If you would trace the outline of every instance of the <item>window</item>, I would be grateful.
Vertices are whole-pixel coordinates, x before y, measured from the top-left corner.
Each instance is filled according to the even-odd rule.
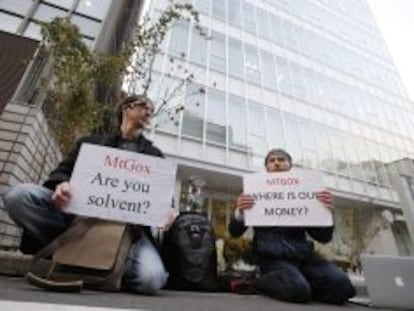
[[[207,50],[207,41],[206,37],[202,36],[198,30],[194,28],[192,30],[191,42],[190,59],[190,60],[197,63],[205,65],[206,64]],[[204,28],[204,33],[206,33],[206,31]]]
[[[333,161],[330,142],[329,131],[326,126],[319,123],[314,122],[313,127],[314,131],[313,134],[315,137],[315,148],[319,156],[319,162],[318,167],[330,171],[334,171]]]
[[[239,27],[241,26],[241,0],[228,0],[228,19],[229,23]]]
[[[76,12],[84,14],[101,20],[104,20],[107,14],[109,8],[112,1],[110,0],[81,0],[77,7]]]
[[[284,125],[284,130],[286,142],[286,147],[288,152],[292,155],[293,161],[302,159],[302,151],[300,139],[300,133],[298,124],[295,115],[285,112],[283,113]]]
[[[85,17],[82,17],[78,15],[73,15],[72,20],[73,23],[78,26],[81,31],[81,33],[85,35],[90,37],[95,38],[97,37],[100,31],[101,27],[101,23]]]
[[[268,106],[267,111],[267,133],[269,140],[270,148],[279,148],[286,149],[286,143],[285,141],[283,125],[281,113],[279,110],[270,108]]]
[[[247,129],[246,124],[246,109],[244,99],[240,97],[232,95],[229,95],[228,104],[229,122],[228,126],[229,144],[230,147],[241,148],[246,148],[247,141],[247,137],[246,133]]]
[[[284,93],[290,94],[292,93],[291,89],[292,89],[288,60],[284,59],[280,57],[276,56],[275,58],[276,74],[277,90]]]
[[[315,135],[315,130],[312,122],[304,118],[299,118],[299,120],[303,152],[302,163],[305,166],[315,168],[318,166],[317,140],[320,138]]]
[[[173,55],[183,58],[186,56],[187,52],[187,44],[189,31],[189,27],[187,22],[178,22],[172,27],[170,41],[169,52]]]
[[[253,101],[248,101],[248,135],[249,146],[252,147],[253,151],[256,155],[264,155],[267,151],[266,132],[264,112],[264,106],[260,104]]]
[[[206,140],[224,144],[226,143],[226,108],[225,95],[223,92],[212,89],[210,89],[208,93],[207,102],[207,123]]]
[[[0,12],[0,25],[2,30],[9,32],[15,33],[17,30],[17,29],[22,21],[22,19],[11,15]]]
[[[210,67],[219,71],[225,71],[226,65],[226,52],[225,37],[223,34],[216,32],[212,32],[211,36],[212,36],[210,48]]]
[[[0,9],[7,11],[16,13],[23,16],[26,15],[26,14],[28,10],[31,6],[33,2],[32,0],[21,0],[17,1],[15,0],[0,0]],[[3,15],[2,13],[1,24],[3,30]]]
[[[210,13],[210,8],[211,0],[195,0],[195,4],[194,5],[197,11],[201,12],[199,13],[204,13],[205,15],[209,15]]]
[[[60,7],[63,8],[67,9],[71,9],[74,4],[76,1],[72,0],[47,0],[45,1],[44,1]]]
[[[41,40],[42,37],[41,32],[41,27],[38,23],[34,22],[30,22],[27,27],[24,33],[25,36],[33,39],[40,40]]]
[[[229,74],[234,76],[238,78],[243,78],[244,68],[243,64],[244,64],[242,52],[242,45],[240,41],[235,39],[229,38],[228,45],[229,43],[229,58],[228,56],[229,64]]]
[[[185,101],[185,108],[183,117],[182,134],[190,136],[201,139],[203,138],[204,116],[204,107],[205,97],[198,90],[202,87],[199,85],[194,83],[187,86],[186,96]]]
[[[271,38],[271,31],[267,12],[262,9],[258,8],[257,9],[257,15],[258,27],[257,32],[258,30],[258,35],[263,36],[267,38]]]
[[[261,57],[262,65],[263,71],[262,69],[263,77],[263,83],[264,87],[271,89],[276,89],[276,84],[277,84],[273,63],[273,57],[270,53],[263,50],[261,50]]]
[[[257,50],[255,47],[246,44],[245,47],[245,60],[244,67],[247,81],[248,81],[255,84],[260,84],[261,80],[259,61],[258,56]]]
[[[212,0],[212,16],[220,20],[226,21],[226,0]]]
[[[51,22],[54,18],[59,17],[64,17],[68,15],[68,11],[55,8],[48,5],[42,4],[40,4],[33,17],[38,21],[47,22]]]
[[[255,11],[255,7],[251,4],[245,1],[243,1],[243,30],[251,32],[256,33],[256,28]]]
[[[272,32],[273,40],[276,43],[283,44],[282,39],[283,33],[282,28],[281,26],[282,22],[281,18],[278,17],[270,14],[269,16],[270,18],[270,24]]]

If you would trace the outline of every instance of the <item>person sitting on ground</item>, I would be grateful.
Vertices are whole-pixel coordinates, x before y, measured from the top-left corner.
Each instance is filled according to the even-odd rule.
[[[258,292],[280,300],[299,303],[305,303],[313,299],[330,304],[342,304],[355,295],[355,289],[347,275],[341,270],[315,252],[313,242],[308,239],[307,235],[319,242],[325,243],[331,240],[334,227],[285,227],[275,226],[273,227],[254,227],[253,248],[260,270],[260,277],[254,281],[254,287]],[[242,193],[237,199],[235,214],[230,223],[228,228],[231,236],[238,237],[242,235],[247,228],[244,224],[243,212],[247,209],[254,208],[254,201],[252,197]],[[292,158],[287,152],[281,149],[272,149],[265,158],[265,165],[267,172],[285,172],[290,170],[292,166]],[[332,195],[327,191],[317,193],[318,198],[327,208],[332,209]]]
[[[50,175],[43,185],[29,184],[19,184],[11,188],[6,194],[4,200],[6,209],[11,217],[23,230],[23,235],[20,249],[23,253],[34,254],[48,244],[68,228],[75,216],[64,211],[71,198],[71,188],[69,182],[78,153],[82,144],[87,143],[112,147],[163,158],[163,153],[144,137],[143,132],[145,128],[149,123],[154,111],[154,104],[148,97],[141,95],[132,95],[124,98],[117,105],[117,119],[119,127],[115,133],[106,135],[96,134],[84,137],[77,142],[75,147]],[[123,277],[123,287],[128,290],[148,294],[154,294],[165,285],[168,276],[161,259],[149,227],[143,227],[143,233],[137,243],[133,244],[128,254],[126,271]],[[174,218],[171,214],[170,221]]]

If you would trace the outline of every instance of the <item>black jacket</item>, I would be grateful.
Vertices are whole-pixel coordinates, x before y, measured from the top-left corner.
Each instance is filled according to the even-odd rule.
[[[303,259],[313,252],[313,242],[308,239],[307,234],[313,239],[320,242],[325,243],[331,240],[333,232],[333,226],[331,227],[254,227],[254,233],[252,250],[259,265],[269,260],[279,259],[292,260],[301,260]],[[243,221],[239,221],[233,218],[229,225],[229,231],[232,237],[239,237],[246,231],[247,227],[245,226]]]
[[[56,186],[60,183],[65,181],[69,181],[81,146],[84,143],[88,143],[111,147],[118,148],[118,144],[122,141],[121,134],[117,133],[118,134],[106,135],[98,135],[100,134],[86,136],[78,140],[75,146],[63,161],[59,163],[58,167],[50,173],[49,177],[42,186],[44,186],[54,191]],[[141,134],[136,140],[138,148],[137,152],[158,157],[164,157],[163,153],[157,148],[147,139]],[[139,226],[136,228],[142,227],[145,233],[155,246],[158,247],[151,233],[150,227],[143,226]]]

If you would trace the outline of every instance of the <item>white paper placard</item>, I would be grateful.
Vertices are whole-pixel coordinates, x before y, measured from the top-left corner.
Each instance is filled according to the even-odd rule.
[[[323,176],[321,172],[301,169],[293,169],[288,172],[266,173],[249,174],[244,176],[243,182],[244,186],[244,193],[252,196],[255,201],[254,205],[251,209],[245,210],[245,224],[249,226],[331,226],[333,223],[332,212],[319,201],[316,197],[316,193],[325,190],[323,182]]]
[[[73,171],[70,182],[72,196],[69,206],[65,209],[70,213],[137,224],[162,227],[167,223],[171,207],[177,167],[175,162],[152,156],[113,148],[90,144],[82,144]]]

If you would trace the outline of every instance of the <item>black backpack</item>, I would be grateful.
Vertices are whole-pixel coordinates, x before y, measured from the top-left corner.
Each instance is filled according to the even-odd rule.
[[[216,291],[218,287],[217,278],[217,260],[214,231],[205,214],[193,212],[183,212],[177,218],[169,230],[165,234],[163,244],[162,255],[166,268],[169,273],[167,288],[176,290],[199,291]]]

